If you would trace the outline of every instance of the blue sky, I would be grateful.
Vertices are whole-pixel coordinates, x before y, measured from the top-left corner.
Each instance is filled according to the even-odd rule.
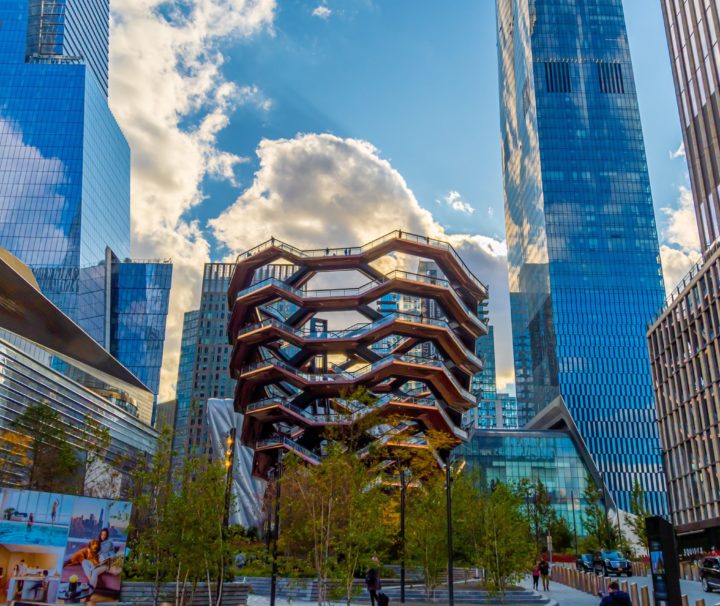
[[[512,383],[512,357],[503,247],[504,229],[494,0],[184,0],[175,14],[166,0],[113,0],[110,102],[133,151],[133,255],[173,259],[175,265],[160,397],[173,397],[183,313],[197,306],[203,262],[225,259],[273,235],[303,246],[352,245],[399,227],[426,231],[438,237],[450,237],[479,275],[491,284],[491,320],[495,323],[500,385]],[[666,274],[674,283],[697,257],[696,232],[688,194],[685,158],[670,156],[682,142],[659,0],[634,0],[624,2]]]
[[[455,0],[451,2],[384,0],[347,0],[335,2],[281,2],[276,13],[275,36],[264,34],[227,47],[224,71],[228,78],[258,86],[273,107],[267,112],[250,105],[239,108],[218,138],[219,145],[251,160],[236,169],[241,188],[248,185],[257,166],[255,151],[260,138],[288,138],[300,133],[323,132],[367,140],[404,176],[417,198],[450,231],[468,231],[504,239],[504,225],[500,155],[494,1],[488,0]],[[677,205],[678,186],[688,184],[685,161],[669,157],[682,141],[659,3],[654,0],[624,2],[658,222],[662,232],[668,218],[659,209]],[[204,222],[217,214],[240,193],[236,186],[208,178],[202,186],[209,199],[186,215]],[[436,202],[453,190],[477,210],[469,217]],[[317,6],[326,6],[331,12],[325,19],[312,15]],[[214,257],[223,253],[222,247],[214,247]]]

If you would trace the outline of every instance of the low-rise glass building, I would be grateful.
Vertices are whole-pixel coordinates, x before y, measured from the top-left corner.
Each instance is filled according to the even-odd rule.
[[[105,454],[106,462],[130,462],[153,453],[156,447],[157,433],[151,426],[154,395],[150,389],[41,293],[31,270],[0,248],[0,454],[5,452],[13,431],[13,424],[29,407],[39,404],[47,405],[58,414],[67,429],[67,438],[80,455],[98,427],[108,429],[110,444]],[[28,472],[27,465],[18,464],[6,474],[6,481],[12,484],[23,484]]]
[[[555,511],[565,519],[571,531],[577,530],[579,537],[584,535],[582,514],[586,504],[583,495],[589,478],[592,474],[574,441],[570,431],[556,430],[528,431],[521,430],[477,429],[468,440],[455,449],[454,456],[465,461],[470,471],[478,474],[483,485],[489,487],[497,481],[516,487],[524,479],[536,484],[539,479],[550,494]]]

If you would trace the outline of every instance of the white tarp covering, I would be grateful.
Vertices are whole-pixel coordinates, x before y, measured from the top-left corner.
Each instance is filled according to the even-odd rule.
[[[234,506],[229,519],[231,525],[240,525],[246,528],[262,528],[263,524],[262,504],[265,487],[265,482],[252,477],[253,450],[241,444],[239,438],[242,431],[243,415],[234,411],[233,400],[229,399],[209,399],[207,405],[207,416],[213,451],[222,457],[226,449],[226,441],[231,427],[235,427],[237,438],[234,445],[234,457],[232,490],[234,497]]]

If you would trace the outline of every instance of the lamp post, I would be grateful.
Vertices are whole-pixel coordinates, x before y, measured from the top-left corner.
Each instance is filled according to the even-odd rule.
[[[281,495],[280,484],[282,473],[282,466],[283,460],[281,451],[279,457],[277,466],[274,474],[275,484],[275,496],[273,540],[272,561],[271,583],[270,594],[270,606],[275,606],[276,599],[278,566],[277,562],[278,556],[279,522],[280,514],[280,499]]]
[[[405,520],[406,498],[406,492],[407,488],[405,476],[405,470],[401,468],[400,473],[401,490],[400,497],[400,530],[401,552],[401,558],[400,581],[401,585],[400,590],[400,602],[405,603],[405,584],[406,580],[405,575],[405,551],[406,547],[405,540]]]
[[[224,499],[223,522],[221,531],[223,543],[225,540],[229,524],[230,504],[232,492],[232,486],[233,476],[236,428],[231,426],[226,439],[226,448],[224,454],[224,463],[226,470],[226,474]],[[225,574],[225,561],[221,558],[221,565],[219,573],[216,592],[219,604],[222,596],[222,591]]]
[[[451,487],[452,479],[450,454],[448,457],[445,467],[446,473],[446,502],[447,524],[447,550],[448,572],[448,602],[449,606],[454,606],[453,566],[452,524],[452,504]]]
[[[573,517],[573,521],[574,541],[576,555],[579,555],[578,546],[578,540],[576,520],[576,510],[574,493],[575,492],[571,491],[572,513]]]

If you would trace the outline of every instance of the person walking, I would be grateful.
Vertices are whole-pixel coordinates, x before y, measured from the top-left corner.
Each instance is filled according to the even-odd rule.
[[[546,560],[542,560],[539,564],[539,569],[542,580],[543,591],[549,591],[550,569],[550,565]]]
[[[534,567],[532,571],[533,589],[533,590],[537,591],[539,587],[540,571],[540,566],[538,562]]]
[[[603,597],[600,603],[600,606],[633,606],[629,594],[621,590],[618,581],[612,581],[608,588],[608,594]]]
[[[379,570],[379,561],[377,557],[373,555],[372,560],[371,568],[367,571],[365,580],[367,589],[371,600],[371,606],[376,606],[377,600],[377,593],[381,588],[381,584]]]

